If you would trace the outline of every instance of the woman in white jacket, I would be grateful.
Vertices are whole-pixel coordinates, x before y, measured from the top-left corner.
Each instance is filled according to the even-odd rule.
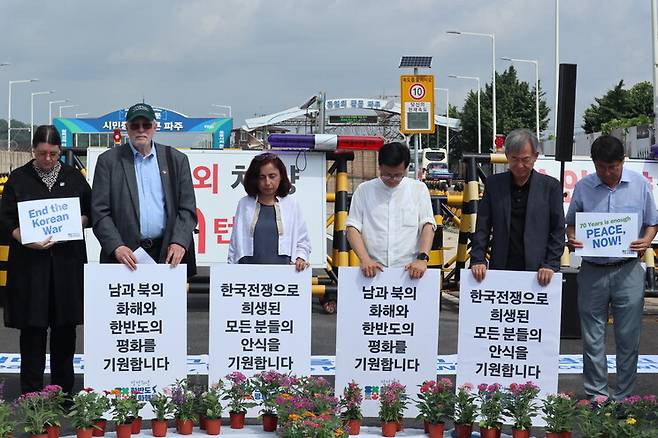
[[[271,153],[264,153],[254,157],[244,175],[243,184],[247,195],[239,201],[235,215],[229,248],[228,263],[251,264],[295,264],[297,271],[307,269],[311,248],[308,232],[300,207],[289,194],[292,187],[285,166],[279,157]]]

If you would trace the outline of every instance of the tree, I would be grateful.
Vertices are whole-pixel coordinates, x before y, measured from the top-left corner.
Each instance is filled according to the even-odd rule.
[[[653,120],[653,86],[647,81],[640,82],[636,84],[628,90],[624,89],[624,82],[622,78],[616,86],[606,92],[604,96],[595,99],[594,103],[584,111],[582,128],[588,133],[598,132],[602,130],[602,125],[612,121],[616,121],[623,125],[624,120],[645,116]]]
[[[536,121],[536,96],[534,87],[530,88],[528,82],[519,81],[515,67],[511,66],[501,74],[496,73],[497,108],[497,133],[506,135],[514,129],[526,128],[534,132]],[[468,94],[463,107],[461,120],[462,132],[462,141],[464,152],[477,152],[477,90],[472,90]],[[492,89],[491,84],[485,84],[485,89],[481,91],[481,112],[482,130],[481,135],[483,153],[492,149]],[[545,93],[542,91],[540,82],[539,89],[540,102],[539,109],[540,133],[547,128],[549,109],[544,98]]]

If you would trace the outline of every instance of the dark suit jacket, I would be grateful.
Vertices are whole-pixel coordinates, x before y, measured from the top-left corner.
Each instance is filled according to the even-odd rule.
[[[115,263],[114,250],[123,244],[134,250],[140,245],[139,199],[133,155],[130,147],[127,143],[109,150],[99,156],[94,172],[92,191],[92,218],[93,230],[101,245],[100,263]],[[164,262],[169,244],[176,243],[188,249],[192,242],[192,234],[197,222],[195,197],[187,156],[171,147],[173,168],[169,170],[165,150],[170,147],[156,143],[156,152],[165,198],[166,222],[160,259],[155,262]],[[177,183],[174,194],[170,179],[173,171]],[[178,210],[174,211],[175,199],[178,204]]]
[[[565,229],[562,192],[559,181],[552,177],[534,171],[529,190],[524,233],[525,265],[527,271],[535,271],[542,267],[558,271],[560,267],[560,258],[563,253]],[[471,258],[471,265],[486,263],[485,255],[487,248],[491,245],[490,269],[505,269],[508,255],[511,208],[511,173],[509,171],[487,177],[483,198],[478,205],[476,230],[472,237]]]

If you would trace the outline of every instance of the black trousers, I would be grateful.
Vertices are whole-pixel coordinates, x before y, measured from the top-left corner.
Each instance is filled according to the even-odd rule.
[[[20,330],[20,347],[21,361],[20,380],[22,393],[40,391],[44,385],[44,376],[46,352],[47,328],[25,328]],[[50,327],[50,357],[51,383],[62,387],[65,393],[71,393],[74,381],[73,357],[75,352],[76,340],[76,326]]]

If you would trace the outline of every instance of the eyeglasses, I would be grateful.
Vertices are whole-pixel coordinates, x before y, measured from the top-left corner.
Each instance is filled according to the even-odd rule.
[[[401,181],[404,177],[404,175],[389,175],[383,174],[379,176],[382,180],[389,181]]]
[[[508,157],[508,162],[509,164],[516,163],[521,163],[525,165],[527,165],[531,164],[535,161],[537,157],[533,156],[528,156],[524,157]]]
[[[154,126],[153,122],[141,122],[143,123],[137,122],[130,122],[128,125],[131,130],[138,130],[141,128],[140,127],[145,130],[149,130]]]
[[[60,156],[60,152],[55,152],[39,151],[35,151],[34,154],[36,157],[41,158],[49,157],[52,159],[56,159]]]

